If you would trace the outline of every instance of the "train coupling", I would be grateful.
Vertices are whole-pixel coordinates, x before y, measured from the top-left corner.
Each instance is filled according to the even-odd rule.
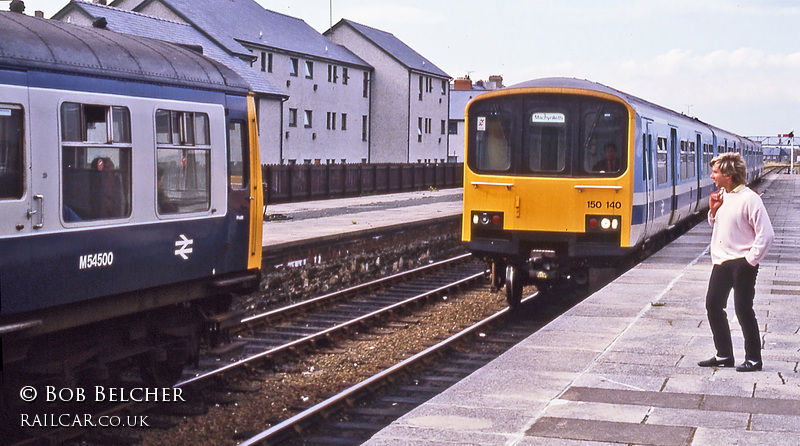
[[[230,343],[229,329],[239,323],[245,317],[245,310],[236,310],[223,313],[205,316],[204,320],[205,326],[205,333],[207,337],[208,344],[213,348],[222,343]]]

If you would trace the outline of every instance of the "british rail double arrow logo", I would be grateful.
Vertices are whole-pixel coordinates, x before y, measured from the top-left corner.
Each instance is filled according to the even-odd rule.
[[[186,255],[194,252],[192,247],[193,243],[193,239],[188,239],[185,235],[181,234],[181,240],[176,241],[175,244],[176,248],[175,253],[176,256],[181,256],[184,260],[188,260],[189,257]]]

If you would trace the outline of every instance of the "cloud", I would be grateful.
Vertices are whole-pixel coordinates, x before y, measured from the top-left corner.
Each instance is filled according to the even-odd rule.
[[[398,29],[402,26],[424,27],[434,25],[440,25],[447,22],[447,18],[428,6],[427,8],[410,6],[400,3],[396,4],[376,2],[366,5],[360,5],[352,7],[344,7],[336,14],[379,29],[389,30]]]

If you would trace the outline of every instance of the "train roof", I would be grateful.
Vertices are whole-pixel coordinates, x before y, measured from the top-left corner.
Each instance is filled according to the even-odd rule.
[[[697,122],[707,127],[713,132],[718,134],[722,133],[726,136],[735,137],[743,141],[748,141],[752,143],[749,139],[731,132],[712,125],[698,119],[683,114],[640,98],[602,84],[583,79],[559,77],[551,77],[532,80],[509,86],[508,89],[525,88],[564,88],[589,90],[609,94],[618,97],[622,99],[633,106],[640,107],[649,107],[671,115],[677,118],[685,119]]]
[[[682,114],[621,91],[596,82],[575,78],[554,77],[531,80],[514,85],[507,88],[568,88],[589,90],[609,94],[618,97],[630,104],[639,107],[643,106],[655,108],[664,112],[687,119],[695,119]]]
[[[32,69],[53,72],[102,77],[233,92],[246,93],[250,89],[247,82],[229,68],[192,50],[162,41],[131,35],[122,34],[99,28],[89,28],[12,12],[0,12],[0,66],[21,69]]]

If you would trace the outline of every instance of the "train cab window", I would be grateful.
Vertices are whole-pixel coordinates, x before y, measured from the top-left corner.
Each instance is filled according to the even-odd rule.
[[[560,112],[541,111],[530,113],[528,135],[527,139],[529,167],[532,172],[562,172],[566,167],[567,141],[566,118],[565,114]]]
[[[67,102],[61,105],[62,167],[62,217],[65,222],[88,221],[125,218],[131,215],[131,152],[130,111],[124,107],[71,103]]]
[[[20,199],[23,194],[24,169],[23,142],[23,115],[22,108],[18,106],[0,104],[0,200],[7,199]]]
[[[594,175],[617,175],[625,169],[626,161],[625,152],[627,132],[627,112],[621,105],[607,102],[597,103],[588,102],[584,104],[581,126],[582,135],[580,148],[581,167],[584,172]]]
[[[157,210],[160,215],[202,212],[210,210],[210,146],[209,119],[207,114],[187,111],[157,110],[155,117],[156,124],[157,158],[156,186],[157,194]]]
[[[248,184],[247,146],[247,142],[244,123],[241,121],[231,121],[228,128],[229,138],[229,185],[232,190],[240,190],[246,188]]]
[[[476,128],[475,139],[475,165],[478,170],[493,171],[507,171],[511,166],[512,138],[511,125],[511,119],[498,112],[492,112],[478,116],[474,124]]]

